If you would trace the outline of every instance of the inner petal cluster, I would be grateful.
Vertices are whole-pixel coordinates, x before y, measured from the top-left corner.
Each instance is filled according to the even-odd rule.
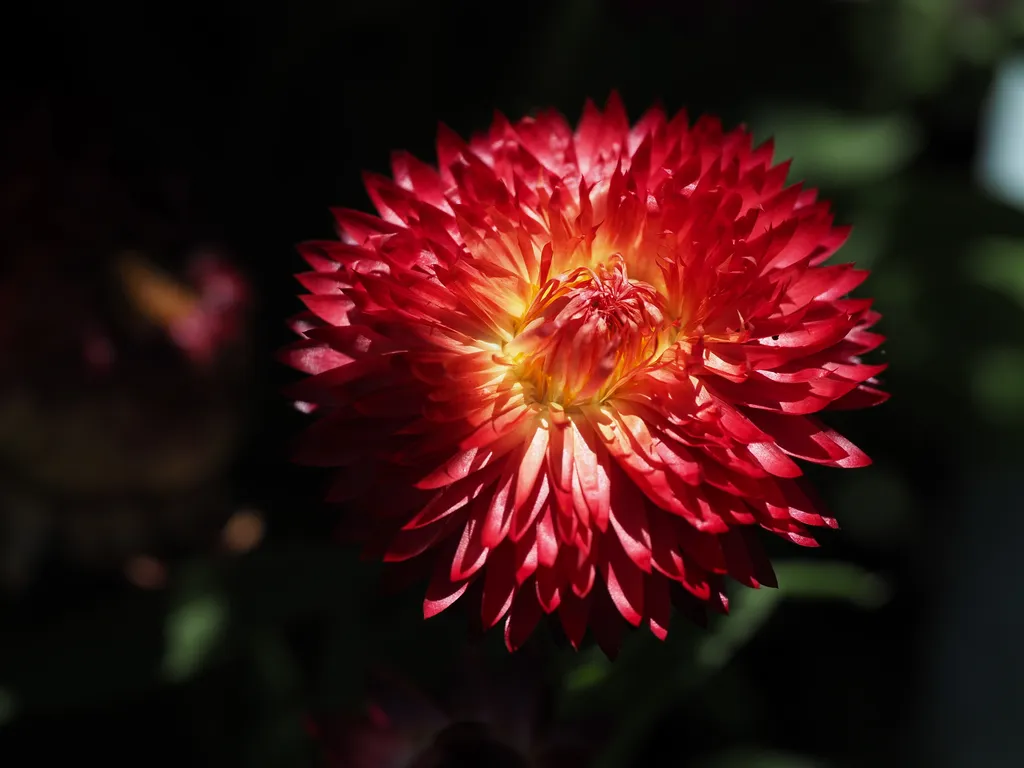
[[[599,402],[609,396],[621,383],[653,361],[666,347],[671,324],[666,322],[664,299],[652,285],[628,278],[625,260],[616,255],[606,264],[580,267],[546,282],[540,289],[521,321],[516,337],[504,347],[501,362],[511,367],[522,385],[528,402],[554,403],[564,407]]]

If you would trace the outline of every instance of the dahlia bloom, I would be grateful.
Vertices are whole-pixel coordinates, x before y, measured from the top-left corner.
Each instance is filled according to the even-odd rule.
[[[813,417],[819,410],[877,405],[887,397],[872,384],[884,367],[860,361],[884,339],[868,329],[878,320],[869,300],[846,297],[868,274],[847,264],[824,266],[848,235],[811,190],[785,185],[788,163],[773,165],[771,143],[754,148],[747,130],[724,131],[719,121],[650,109],[632,128],[615,94],[602,112],[589,102],[575,132],[559,114],[547,112],[512,124],[498,114],[488,132],[465,142],[441,126],[437,170],[399,151],[393,158],[393,180],[368,173],[365,183],[379,215],[337,210],[341,242],[306,242],[299,250],[313,270],[300,275],[307,311],[293,322],[302,339],[285,351],[285,360],[308,375],[289,394],[319,417],[300,441],[298,461],[340,469],[329,499],[350,504],[363,540],[389,563],[420,557],[434,569],[423,608],[428,618],[450,606],[471,587],[479,591],[483,626],[503,621],[508,649],[519,648],[545,614],[557,614],[568,640],[577,648],[589,626],[606,651],[614,651],[623,624],[644,625],[664,639],[673,602],[691,616],[727,609],[724,576],[751,587],[777,584],[755,530],[760,527],[803,546],[814,546],[811,528],[836,525],[802,489],[797,459],[848,469],[870,463],[863,451]]]

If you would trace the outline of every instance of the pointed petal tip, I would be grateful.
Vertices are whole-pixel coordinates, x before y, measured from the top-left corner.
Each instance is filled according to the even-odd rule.
[[[668,628],[661,625],[654,620],[652,618],[649,623],[650,630],[652,633],[658,640],[665,641],[668,636]]]
[[[467,582],[462,584],[453,592],[446,595],[442,595],[435,599],[428,596],[424,599],[423,606],[423,613],[424,619],[430,619],[444,611],[456,602],[465,592],[469,585]]]

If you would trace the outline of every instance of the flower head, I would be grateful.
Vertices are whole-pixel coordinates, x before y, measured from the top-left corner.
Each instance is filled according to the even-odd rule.
[[[624,621],[666,636],[672,601],[691,615],[726,609],[723,576],[753,587],[776,582],[755,534],[760,527],[803,545],[814,545],[810,528],[835,525],[802,490],[798,458],[828,466],[857,467],[870,463],[860,450],[812,416],[827,408],[856,408],[884,401],[874,378],[884,367],[860,361],[884,339],[868,330],[877,319],[869,300],[846,297],[868,274],[847,264],[824,265],[847,237],[812,190],[785,185],[788,164],[773,165],[771,143],[753,149],[750,133],[652,108],[632,127],[615,95],[602,112],[589,103],[575,132],[558,114],[546,113],[511,124],[499,115],[488,132],[466,143],[441,127],[437,170],[401,152],[393,156],[393,180],[369,174],[365,181],[379,215],[337,210],[342,241],[305,243],[300,250],[314,270],[300,275],[308,311],[294,322],[303,338],[285,352],[286,361],[310,375],[294,387],[293,396],[320,416],[302,441],[298,460],[341,469],[331,500],[350,501],[363,535],[389,562],[418,558],[433,565],[424,614],[432,616],[478,585],[485,627],[504,619],[509,649],[520,646],[544,614],[557,614],[569,640],[578,646],[588,626],[610,651]]]

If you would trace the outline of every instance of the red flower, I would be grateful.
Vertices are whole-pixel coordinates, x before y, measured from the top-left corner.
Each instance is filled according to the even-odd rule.
[[[465,143],[443,126],[438,137],[439,171],[401,152],[393,156],[394,181],[370,174],[365,181],[380,216],[337,210],[342,242],[313,242],[299,248],[314,271],[299,275],[308,312],[294,322],[303,339],[285,352],[287,362],[310,375],[291,394],[321,416],[304,437],[298,461],[342,468],[330,499],[351,502],[367,540],[391,563],[423,555],[435,565],[423,610],[428,618],[453,604],[471,585],[482,585],[482,620],[488,628],[504,618],[508,648],[520,647],[544,614],[557,614],[571,644],[578,646],[589,624],[606,650],[614,648],[621,619],[666,636],[672,599],[690,614],[726,609],[723,575],[752,587],[776,582],[755,533],[758,526],[809,547],[811,527],[835,526],[800,489],[798,459],[851,469],[869,464],[867,455],[811,415],[827,408],[853,408],[881,403],[887,396],[869,384],[885,366],[862,364],[860,356],[880,345],[870,300],[845,298],[868,274],[849,265],[822,266],[847,237],[812,190],[785,186],[788,164],[773,165],[770,143],[754,149],[745,129],[724,132],[718,120],[704,117],[693,126],[654,107],[632,127],[614,94],[603,113],[588,103],[576,132],[558,114],[546,113],[511,124],[499,114],[488,133]]]

